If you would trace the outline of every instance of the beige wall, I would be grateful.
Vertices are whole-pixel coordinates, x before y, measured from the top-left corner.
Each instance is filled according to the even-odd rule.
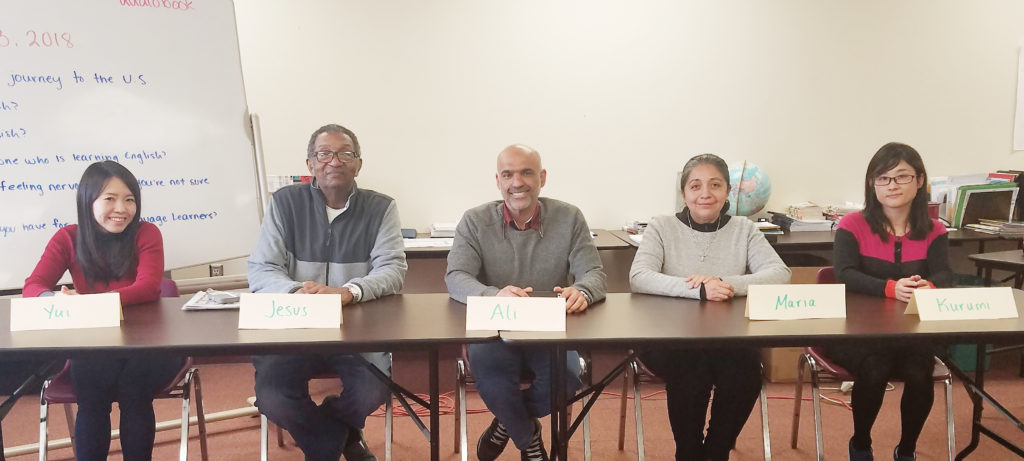
[[[920,149],[933,176],[1024,166],[1024,153],[1011,151],[1018,50],[1024,43],[1024,2],[1013,0],[974,2],[945,0],[868,1],[754,0],[718,1],[438,1],[235,0],[244,77],[250,108],[261,115],[268,174],[305,174],[303,155],[309,132],[327,121],[346,124],[360,136],[366,161],[359,183],[397,198],[404,227],[426,228],[431,222],[456,221],[466,208],[498,196],[493,180],[494,155],[512,141],[532,144],[543,154],[549,181],[544,193],[579,205],[594,228],[614,228],[629,219],[673,212],[675,173],[690,156],[703,151],[757,163],[770,174],[774,185],[770,208],[804,200],[828,203],[862,199],[860,180],[869,157],[885,142],[898,139]]]

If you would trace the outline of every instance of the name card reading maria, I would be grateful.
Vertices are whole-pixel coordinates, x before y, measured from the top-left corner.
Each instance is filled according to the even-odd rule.
[[[27,298],[11,299],[11,311],[10,326],[12,331],[114,327],[120,327],[121,315],[120,295],[115,293]]]
[[[905,311],[906,314],[918,314],[921,320],[957,320],[1017,318],[1018,312],[1011,288],[1007,287],[987,287],[983,288],[916,289]]]
[[[752,285],[748,287],[745,316],[752,320],[779,320],[825,318],[846,318],[845,284],[781,284],[779,285]]]
[[[261,293],[242,293],[240,297],[239,320],[239,329],[292,329],[315,328],[338,328],[342,323],[342,303],[341,294],[283,294]]]
[[[466,330],[538,331],[565,331],[566,304],[564,298],[540,297],[493,297],[471,296],[467,298],[467,307]]]

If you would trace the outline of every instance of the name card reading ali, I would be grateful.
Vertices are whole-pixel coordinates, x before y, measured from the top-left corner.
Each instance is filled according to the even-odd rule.
[[[752,320],[781,320],[827,318],[846,318],[845,284],[780,284],[778,285],[752,285],[748,287],[745,316]]]
[[[10,323],[11,331],[113,327],[119,327],[121,319],[120,295],[115,293],[27,298],[11,299],[11,314]]]
[[[566,304],[564,298],[542,297],[493,297],[471,296],[467,298],[467,307],[466,330],[534,331],[565,331]]]
[[[285,329],[338,328],[342,323],[342,305],[341,294],[290,294],[244,293],[240,295],[239,322],[238,329]]]
[[[1007,287],[988,287],[984,288],[916,289],[905,311],[906,314],[918,314],[921,320],[963,320],[1017,318],[1018,312],[1011,288]]]

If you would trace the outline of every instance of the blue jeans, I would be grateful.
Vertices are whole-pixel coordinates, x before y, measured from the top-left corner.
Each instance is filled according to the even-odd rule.
[[[505,427],[518,450],[524,450],[529,446],[535,429],[533,419],[549,415],[551,408],[550,351],[544,347],[511,346],[501,342],[468,345],[470,366],[480,397],[488,408]],[[567,379],[566,388],[568,397],[574,395],[581,388],[579,358],[575,351],[567,351]],[[520,389],[520,382],[525,370],[535,375],[528,389]]]
[[[120,412],[120,439],[124,461],[151,461],[155,432],[155,417],[152,398],[181,370],[184,358],[155,356],[115,359],[102,357],[71,360],[70,377],[77,396],[78,408],[74,431],[76,459],[80,461],[101,461],[107,459],[110,445],[111,428],[110,415],[113,401],[118,401]]]
[[[268,356],[254,356],[256,405],[267,418],[290,433],[308,460],[320,460],[337,461],[340,457],[350,428],[363,429],[365,418],[385,402],[390,393],[388,388],[352,355],[272,355]],[[309,394],[308,381],[313,377],[325,373],[333,373],[341,379],[343,390],[338,399],[328,400],[320,405],[315,404]],[[368,361],[389,376],[391,368],[390,354],[383,352],[360,354]]]

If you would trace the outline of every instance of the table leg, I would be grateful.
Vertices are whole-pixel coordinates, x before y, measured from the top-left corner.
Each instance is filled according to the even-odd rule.
[[[430,419],[430,456],[432,461],[439,461],[439,372],[439,352],[438,347],[432,347],[429,352],[429,365]]]
[[[555,385],[554,388],[558,414],[557,423],[557,432],[558,438],[555,447],[556,452],[552,458],[564,461],[568,461],[567,452],[569,439],[568,428],[568,413],[566,391],[567,369],[566,349],[562,346],[555,346],[555,356],[553,361],[558,374],[553,377]]]
[[[985,267],[984,270],[984,283],[986,287],[990,287],[992,284],[992,267]]]
[[[983,409],[983,400],[979,394],[972,392],[968,392],[973,405],[972,412],[971,439],[968,445],[956,455],[955,461],[961,461],[977,448],[980,440],[980,427]],[[985,361],[985,344],[977,344],[974,385],[979,389],[983,389],[984,383]]]
[[[558,429],[558,422],[560,418],[560,409],[558,397],[559,393],[559,370],[557,357],[558,353],[558,348],[552,345],[550,351],[550,368],[549,373],[551,377],[550,389],[551,393],[550,398],[551,403],[550,426],[550,437],[551,441],[550,458],[553,461],[557,459],[558,442],[559,438]]]

